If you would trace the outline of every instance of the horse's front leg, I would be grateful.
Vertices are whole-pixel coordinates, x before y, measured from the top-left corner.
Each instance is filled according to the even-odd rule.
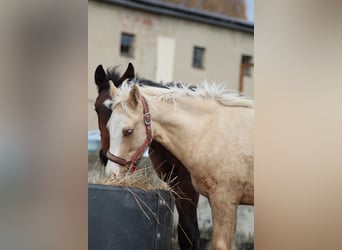
[[[212,243],[212,250],[227,250],[236,249],[235,244],[234,237],[236,226],[236,218],[238,202],[239,198],[235,194],[231,193],[228,194],[225,192],[216,191],[215,193],[210,195],[209,200],[212,211],[213,228]]]
[[[190,174],[186,171],[187,172],[181,175],[178,175],[178,179],[179,183],[176,187],[176,192],[181,196],[175,199],[177,210],[179,215],[178,234],[178,240],[181,250],[200,250],[200,235],[198,226],[197,215],[197,208],[199,196],[198,192],[194,188],[191,182]]]

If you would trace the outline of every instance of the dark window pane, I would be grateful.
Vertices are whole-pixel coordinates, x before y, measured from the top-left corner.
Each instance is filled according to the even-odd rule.
[[[244,76],[249,76],[247,77],[251,76],[251,67],[247,65],[253,63],[252,60],[253,59],[252,56],[246,55],[242,55],[241,63],[244,64],[243,71]]]
[[[242,63],[252,63],[252,56],[246,55],[242,55]]]
[[[193,67],[199,68],[203,68],[204,64],[204,55],[205,49],[203,48],[198,47],[194,47],[193,56]]]
[[[125,33],[122,33],[121,36],[121,45],[120,49],[121,55],[128,56],[133,56],[133,51],[134,35]]]

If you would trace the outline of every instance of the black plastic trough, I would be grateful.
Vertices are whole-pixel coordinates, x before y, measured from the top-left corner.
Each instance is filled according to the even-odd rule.
[[[170,193],[164,190],[146,191],[133,188],[125,189],[127,188],[93,184],[88,184],[88,250],[95,250],[111,249],[116,250],[166,250],[171,249],[172,213],[174,205],[173,199]]]

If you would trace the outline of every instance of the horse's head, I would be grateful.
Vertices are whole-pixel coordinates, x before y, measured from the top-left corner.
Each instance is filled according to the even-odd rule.
[[[149,110],[145,99],[141,96],[138,86],[134,85],[131,87],[125,86],[118,90],[112,83],[110,91],[113,99],[112,106],[112,113],[107,126],[110,133],[110,147],[107,155],[109,159],[106,168],[106,175],[115,175],[116,177],[120,177],[130,169],[135,169],[146,147],[150,144],[152,137],[151,132]]]
[[[112,96],[110,94],[110,81],[113,82],[116,87],[120,87],[120,86],[126,79],[130,79],[134,78],[134,69],[133,64],[129,63],[128,67],[124,74],[121,76],[116,72],[115,68],[111,70],[107,74],[101,64],[96,68],[95,75],[95,82],[97,86],[98,91],[98,95],[95,102],[95,110],[97,114],[98,118],[98,126],[100,131],[101,139],[101,148],[99,154],[100,159],[103,165],[106,166],[108,160],[105,153],[109,150],[109,133],[107,128],[107,124],[111,115],[112,111],[108,106],[108,103],[112,100]]]

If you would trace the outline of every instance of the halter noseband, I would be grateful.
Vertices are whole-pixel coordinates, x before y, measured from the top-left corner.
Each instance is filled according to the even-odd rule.
[[[118,164],[122,166],[128,166],[132,163],[133,164],[129,171],[133,172],[137,169],[137,165],[138,165],[146,148],[150,145],[152,140],[151,123],[151,117],[147,103],[144,97],[142,96],[141,95],[141,100],[143,107],[144,122],[146,130],[146,138],[144,142],[138,149],[132,157],[130,161],[128,161],[124,159],[113,154],[108,150],[106,154],[107,158],[113,162]]]

